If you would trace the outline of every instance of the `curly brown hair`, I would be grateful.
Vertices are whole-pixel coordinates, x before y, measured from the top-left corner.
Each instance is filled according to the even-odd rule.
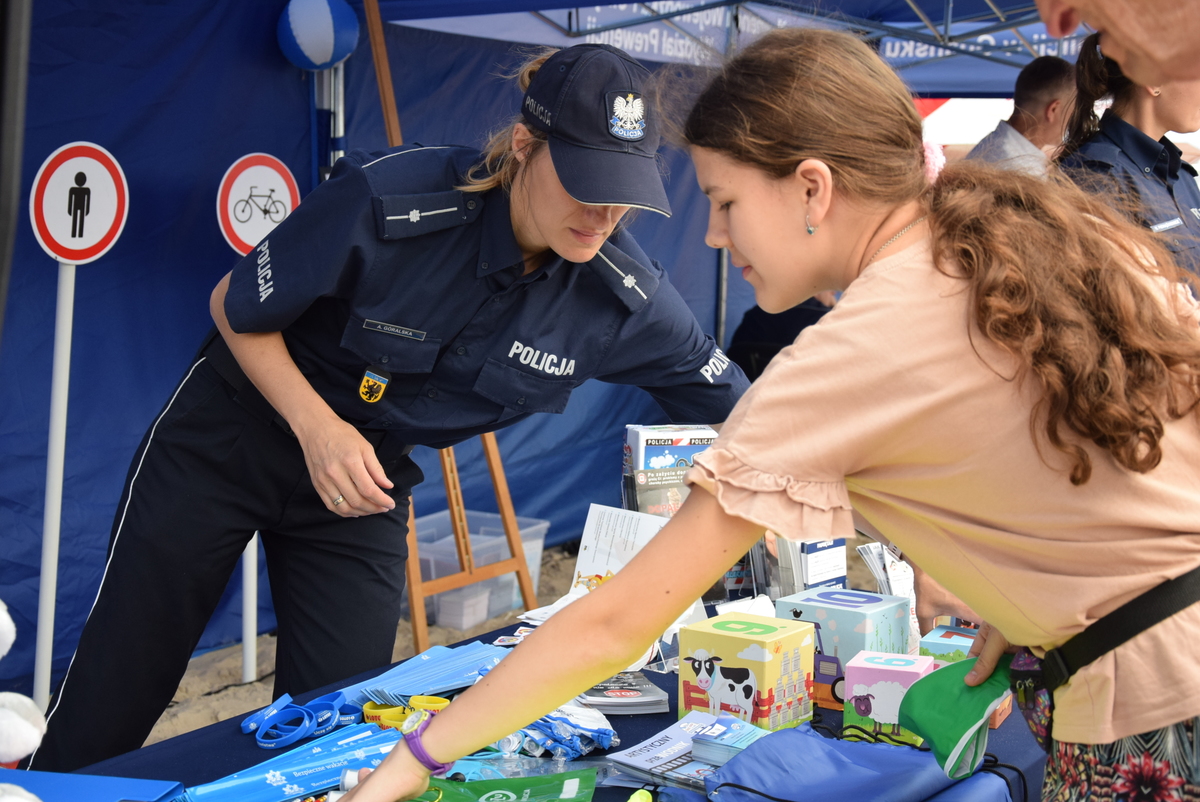
[[[1084,192],[1057,175],[1044,182],[1016,172],[967,163],[944,170],[928,196],[936,255],[940,264],[954,263],[969,282],[973,315],[983,335],[1019,359],[1019,380],[1032,375],[1043,389],[1029,422],[1035,439],[1040,428],[1052,446],[1072,458],[1071,482],[1085,484],[1093,470],[1087,450],[1064,437],[1064,427],[1096,444],[1129,470],[1146,473],[1161,462],[1164,419],[1178,419],[1194,410],[1200,397],[1200,330],[1183,305],[1163,302],[1163,290],[1184,277],[1163,247],[1101,199]]]
[[[1017,382],[1036,379],[1042,392],[1030,416],[1031,435],[1038,444],[1041,436],[1071,460],[1070,481],[1077,486],[1089,480],[1093,461],[1078,439],[1090,440],[1130,471],[1148,472],[1161,461],[1164,423],[1195,412],[1200,395],[1200,329],[1187,303],[1174,303],[1173,290],[1186,294],[1184,274],[1151,234],[1057,175],[1042,179],[973,162],[950,166],[932,186],[925,180],[921,120],[902,81],[865,44],[846,33],[795,28],[768,34],[730,61],[699,96],[682,131],[689,145],[713,149],[777,178],[791,173],[803,159],[819,159],[829,166],[837,190],[859,201],[891,207],[916,199],[927,205],[938,269],[966,280],[974,323],[982,334],[1018,360]]]

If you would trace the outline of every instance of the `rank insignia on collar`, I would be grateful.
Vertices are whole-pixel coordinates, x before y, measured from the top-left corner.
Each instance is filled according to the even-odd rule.
[[[390,374],[373,368],[365,370],[359,389],[359,396],[368,403],[378,402],[383,396],[390,379]]]

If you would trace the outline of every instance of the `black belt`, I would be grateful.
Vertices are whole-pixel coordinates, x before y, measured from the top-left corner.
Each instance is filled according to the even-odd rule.
[[[289,435],[295,436],[289,424],[257,389],[244,372],[221,335],[214,328],[200,352],[221,378],[235,389],[234,400],[255,417],[267,423],[276,425]],[[388,440],[391,433],[381,429],[365,429],[356,427],[361,435],[379,452]],[[413,449],[412,445],[404,444],[394,447],[388,442],[387,452],[395,451],[397,457],[408,455]]]
[[[1162,583],[1133,599],[1095,622],[1060,646],[1048,651],[1041,662],[1046,688],[1051,691],[1064,684],[1074,673],[1143,632],[1190,606],[1200,600],[1200,566],[1180,576]]]

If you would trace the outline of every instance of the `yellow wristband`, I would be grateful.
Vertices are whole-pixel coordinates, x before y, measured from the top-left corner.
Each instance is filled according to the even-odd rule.
[[[380,725],[382,716],[386,713],[397,709],[404,710],[406,708],[398,708],[394,706],[382,705],[368,701],[363,706],[363,718],[364,722]]]
[[[410,699],[410,705],[413,710],[427,710],[433,712],[438,712],[444,709],[450,704],[450,700],[442,697],[432,696],[412,696]]]

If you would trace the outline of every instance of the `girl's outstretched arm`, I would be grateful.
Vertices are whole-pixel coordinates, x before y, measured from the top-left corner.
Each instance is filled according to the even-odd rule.
[[[448,762],[475,751],[523,727],[601,681],[626,668],[763,535],[763,528],[725,513],[711,494],[695,486],[681,509],[624,569],[590,594],[561,611],[521,643],[499,665],[434,718],[421,739],[426,751],[436,760]],[[419,795],[426,787],[428,774],[401,743],[366,781],[345,798],[349,802],[391,802]]]

